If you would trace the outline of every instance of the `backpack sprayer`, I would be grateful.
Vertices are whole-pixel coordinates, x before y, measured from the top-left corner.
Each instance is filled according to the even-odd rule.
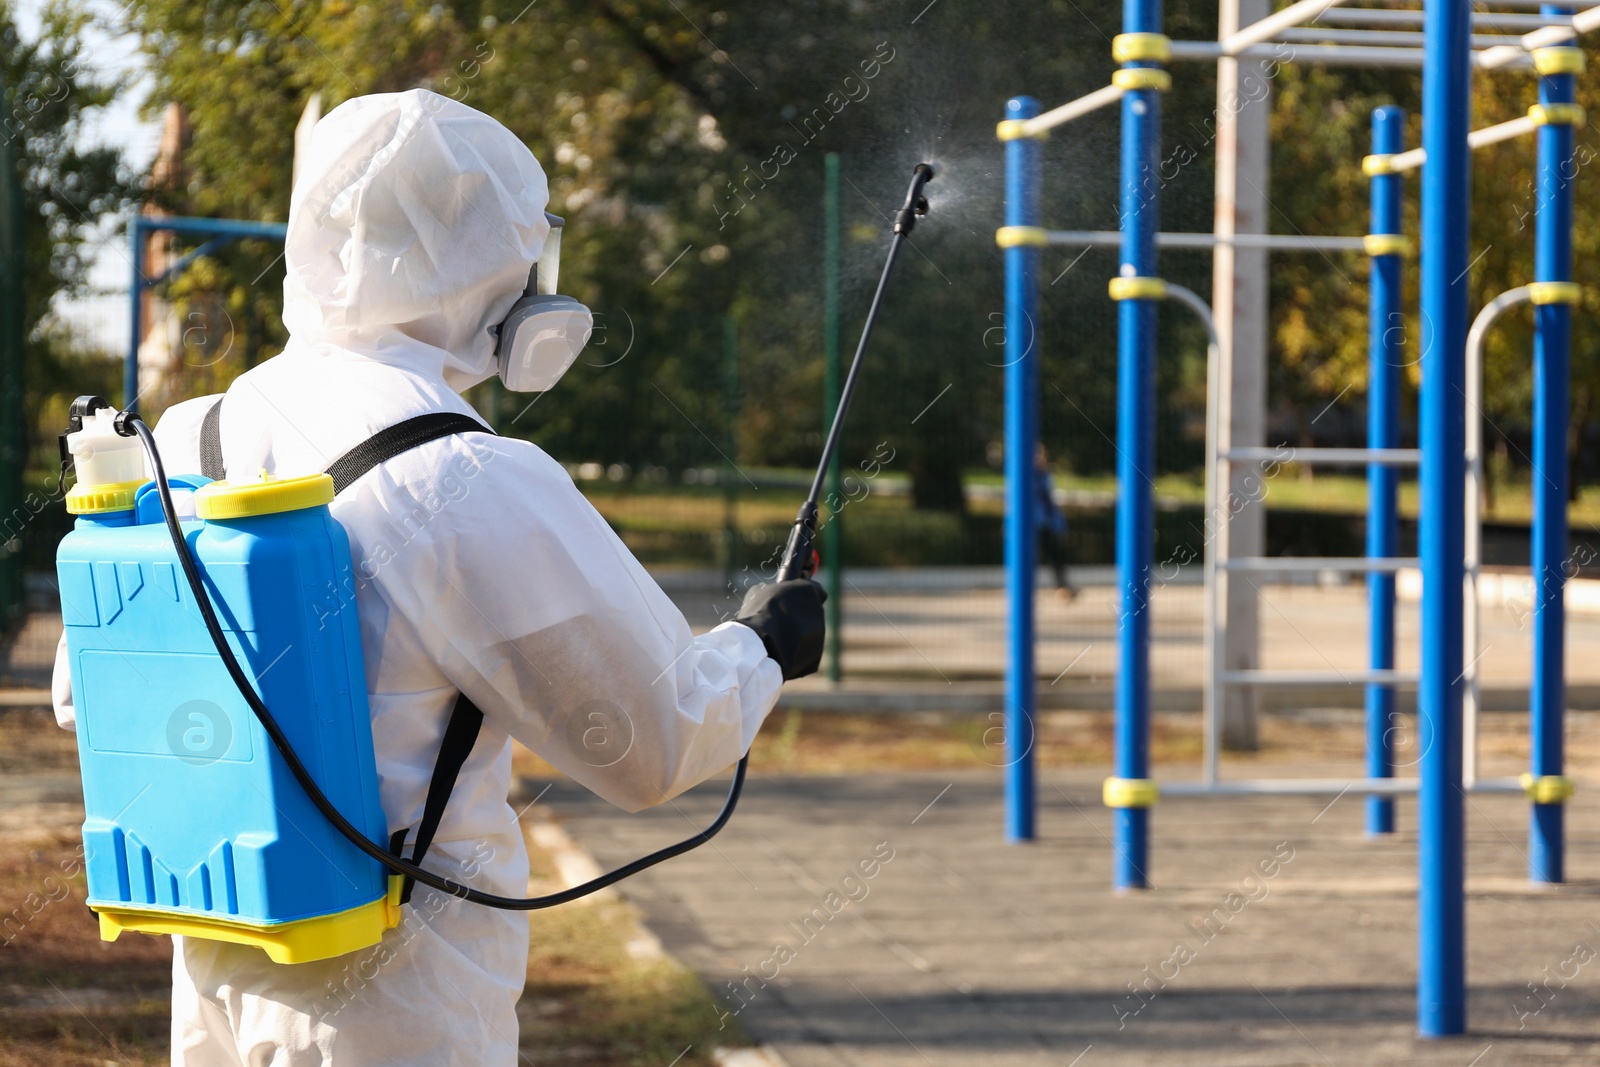
[[[706,843],[728,823],[743,790],[749,754],[739,760],[722,809],[706,830],[569,889],[539,897],[517,898],[488,894],[420,866],[435,825],[422,827],[410,861],[399,854],[403,836],[388,839],[380,803],[356,613],[340,612],[331,630],[312,631],[303,589],[349,586],[352,570],[348,536],[327,508],[337,490],[386,457],[442,435],[485,427],[456,416],[423,416],[384,431],[318,475],[233,483],[189,475],[168,476],[150,429],[134,410],[117,412],[101,397],[82,397],[73,403],[61,458],[80,475],[67,506],[79,518],[57,552],[84,785],[88,903],[100,916],[102,938],[114,941],[123,930],[184,935],[258,946],[278,963],[335,957],[374,944],[399,922],[411,881],[483,906],[530,911],[573,901]],[[923,189],[935,172],[920,162],[894,223],[891,244],[808,496],[798,511],[777,572],[779,582],[813,575],[818,502],[901,243],[929,208]],[[179,516],[172,487],[193,491],[195,519]],[[228,724],[258,721],[270,747]],[[272,667],[293,648],[302,668]],[[440,812],[447,797],[430,791],[428,807]],[[296,711],[281,723],[267,704]],[[145,482],[140,447],[154,479]]]

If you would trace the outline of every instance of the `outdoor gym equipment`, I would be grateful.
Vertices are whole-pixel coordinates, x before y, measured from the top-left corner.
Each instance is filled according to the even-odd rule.
[[[1122,265],[1110,284],[1119,322],[1116,527],[1119,612],[1114,775],[1105,782],[1104,800],[1113,810],[1113,885],[1120,891],[1148,886],[1148,812],[1160,796],[1367,794],[1369,831],[1392,831],[1394,795],[1416,792],[1419,800],[1419,1030],[1427,1037],[1461,1033],[1465,1028],[1464,811],[1466,791],[1525,793],[1531,802],[1530,877],[1545,883],[1563,878],[1562,806],[1571,793],[1562,750],[1567,395],[1570,312],[1580,293],[1571,279],[1571,194],[1575,80],[1584,60],[1573,39],[1600,26],[1600,7],[1589,0],[1542,4],[1502,0],[1505,6],[1538,7],[1538,15],[1475,15],[1460,3],[1432,3],[1420,10],[1334,10],[1341,0],[1303,0],[1215,42],[1172,41],[1162,33],[1161,0],[1124,0],[1124,31],[1112,43],[1118,69],[1110,85],[1042,114],[1032,98],[1010,100],[997,131],[1006,153],[1006,216],[996,242],[1005,250],[1007,550],[1010,645],[1007,670],[1007,837],[1020,842],[1034,836],[1032,745],[1035,707],[1031,462],[1037,438],[1037,267],[1041,246],[1118,244]],[[1180,294],[1157,273],[1158,248],[1221,245],[1288,251],[1363,251],[1371,258],[1369,438],[1365,449],[1218,448],[1216,405],[1231,390],[1231,353],[1212,356],[1208,410],[1206,600],[1205,752],[1201,782],[1158,785],[1149,775],[1149,656],[1156,301]],[[1422,67],[1423,146],[1402,152],[1402,113],[1378,108],[1364,170],[1372,180],[1371,228],[1365,237],[1157,233],[1160,97],[1172,84],[1165,62],[1244,57],[1355,66]],[[1521,779],[1482,779],[1476,775],[1478,508],[1481,456],[1477,410],[1482,336],[1493,316],[1524,299],[1535,304],[1532,759]],[[1328,571],[1367,574],[1371,617],[1366,670],[1312,671],[1225,670],[1215,637],[1221,594],[1232,574]],[[1220,780],[1221,693],[1226,687],[1312,686],[1364,683],[1368,726],[1367,778],[1354,780]],[[1241,558],[1228,553],[1228,486],[1235,467],[1285,461],[1369,468],[1367,555],[1353,559]],[[1491,302],[1468,338],[1466,300],[1469,153],[1527,133],[1537,134],[1536,280]],[[1049,129],[1120,100],[1122,108],[1121,232],[1049,231],[1038,225],[1039,140]],[[1422,382],[1419,449],[1399,449],[1400,265],[1410,246],[1400,227],[1401,174],[1422,168]],[[1469,132],[1470,77],[1474,69],[1529,68],[1539,76],[1539,102],[1523,118]],[[1422,572],[1422,655],[1418,675],[1394,669],[1394,592],[1396,572],[1415,564]],[[1420,779],[1395,778],[1390,739],[1396,687],[1418,685]],[[1419,466],[1422,502],[1418,560],[1397,557],[1397,469]],[[1533,28],[1520,36],[1471,33],[1494,27]],[[1296,28],[1314,21],[1379,29]],[[1204,302],[1182,298],[1206,319]]]

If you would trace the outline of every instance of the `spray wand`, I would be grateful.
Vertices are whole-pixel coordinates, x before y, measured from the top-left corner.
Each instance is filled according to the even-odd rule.
[[[853,396],[862,364],[900,247],[912,231],[918,218],[928,213],[929,203],[923,191],[924,186],[936,176],[933,167],[925,162],[916,165],[905,201],[895,216],[891,241],[885,264],[856,349],[807,499],[801,506],[793,525],[776,577],[779,582],[813,575],[816,567],[816,555],[813,545],[818,516],[818,505],[825,477],[839,443],[844,419]]]

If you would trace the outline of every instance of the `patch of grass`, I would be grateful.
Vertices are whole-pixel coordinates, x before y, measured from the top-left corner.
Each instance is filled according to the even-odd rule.
[[[74,733],[57,727],[53,713],[49,709],[27,708],[0,708],[0,773],[51,770],[76,770],[78,765]]]
[[[776,713],[759,734],[752,751],[751,772],[814,774],[868,773],[887,769],[920,770],[1002,767],[1007,760],[1003,717],[999,714],[809,712],[791,709]],[[1112,725],[1109,713],[1066,711],[1040,712],[1033,752],[1038,766],[1071,767],[1111,762]],[[1198,759],[1201,747],[1191,717],[1157,715],[1152,722],[1152,758],[1159,761]]]
[[[696,975],[669,957],[634,958],[627,946],[638,918],[631,905],[610,895],[589,903],[531,913],[531,955],[526,992],[518,1008],[522,1029],[522,1046],[537,1062],[556,1061],[590,1067],[662,1067],[676,1060],[678,1067],[709,1067],[713,1047],[748,1045],[749,1041],[733,1022],[719,1030],[716,1003]]]
[[[600,483],[580,483],[580,487],[605,517],[626,528],[719,531],[723,520],[721,490],[630,484],[614,487]],[[1363,472],[1318,470],[1310,478],[1299,464],[1287,463],[1267,483],[1268,506],[1364,515],[1366,508],[1367,483]],[[736,518],[740,528],[789,525],[797,499],[794,490],[752,490],[740,484]],[[1509,481],[1495,483],[1494,506],[1485,513],[1486,521],[1527,522],[1532,514],[1531,487],[1526,475],[1519,474]],[[1156,496],[1176,503],[1203,504],[1205,490],[1199,471],[1161,473],[1153,481]],[[847,510],[909,507],[905,502],[906,480],[885,474],[872,485],[887,488],[893,483],[894,493],[869,492],[864,500],[850,504]],[[1055,484],[1060,490],[1114,494],[1117,486],[1113,474],[1085,475],[1056,473]],[[1569,520],[1576,525],[1600,525],[1600,486],[1580,486],[1579,497],[1569,507]],[[1399,509],[1403,517],[1416,518],[1419,507],[1418,485],[1414,476],[1401,479]],[[999,472],[971,469],[963,475],[967,485],[994,488],[1005,484]],[[968,502],[973,514],[997,514],[1004,510],[1001,498],[992,496]]]
[[[127,1007],[46,1008],[38,1009],[6,1008],[0,1015],[0,1067],[156,1067],[169,1063],[169,1006],[166,999],[143,1001]]]
[[[999,714],[933,712],[895,713],[803,712],[795,708],[775,712],[758,735],[751,753],[751,773],[835,774],[990,767],[999,768],[1005,763],[1003,721]],[[1111,762],[1112,722],[1109,712],[1046,711],[1040,714],[1034,753],[1038,765],[1069,767]],[[1152,721],[1152,758],[1158,761],[1196,760],[1201,755],[1197,716],[1157,714]],[[513,762],[515,775],[541,779],[560,777],[560,772],[518,745]]]
[[[168,1056],[171,949],[167,939],[128,934],[115,943],[100,942],[97,924],[85,905],[86,890],[78,861],[79,839],[75,826],[35,827],[26,842],[9,833],[0,848],[0,1067],[99,1067],[108,1063],[142,1065],[165,1064]]]
[[[999,713],[916,712],[900,713],[783,710],[774,713],[758,735],[751,753],[751,774],[870,774],[882,772],[1000,768],[1005,764],[1004,723]],[[1297,762],[1313,752],[1319,758],[1359,761],[1364,753],[1364,729],[1358,709],[1336,709],[1328,713],[1264,714],[1259,719],[1260,750],[1247,754],[1228,753],[1228,760],[1261,764]],[[1110,767],[1113,755],[1113,714],[1108,711],[1047,710],[1039,713],[1033,755],[1040,768]],[[1202,754],[1201,720],[1197,714],[1159,712],[1152,715],[1150,753],[1155,765],[1197,766]],[[1479,726],[1486,756],[1526,756],[1526,719],[1521,715],[1486,715]],[[1600,763],[1600,714],[1568,713],[1569,758],[1576,766],[1592,754]],[[513,759],[516,775],[545,780],[561,776],[551,765],[519,746]],[[1394,736],[1398,759],[1409,767],[1416,733],[1414,716],[1403,716]]]

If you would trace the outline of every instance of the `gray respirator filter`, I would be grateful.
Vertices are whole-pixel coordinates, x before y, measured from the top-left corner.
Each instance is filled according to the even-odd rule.
[[[593,329],[593,314],[579,301],[557,293],[563,219],[547,213],[550,229],[539,259],[530,274],[527,288],[497,329],[496,361],[498,374],[507,389],[516,392],[543,392],[553,387],[571,366],[588,341]]]

